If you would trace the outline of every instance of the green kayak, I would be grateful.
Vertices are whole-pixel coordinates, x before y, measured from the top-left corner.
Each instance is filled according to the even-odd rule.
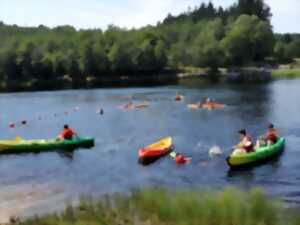
[[[57,150],[61,149],[62,150],[73,150],[80,147],[85,148],[89,148],[94,146],[94,139],[92,138],[78,138],[70,140],[63,140],[63,141],[55,139],[44,139],[28,140],[24,140],[18,137],[14,140],[4,140],[0,141],[0,154],[19,153],[39,152],[46,151]]]
[[[269,146],[265,146],[255,150],[255,152],[248,153],[244,153],[233,155],[232,154],[227,158],[227,162],[228,164],[231,168],[249,166],[254,164],[261,163],[261,162],[269,159],[278,155],[283,152],[285,144],[285,140],[284,138],[280,138],[274,145]]]

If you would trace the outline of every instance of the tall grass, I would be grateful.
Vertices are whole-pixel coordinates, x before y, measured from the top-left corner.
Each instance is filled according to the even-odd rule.
[[[82,199],[80,205],[76,207],[69,206],[59,215],[52,215],[37,217],[20,222],[15,222],[15,224],[30,225],[133,225],[300,225],[300,220],[292,213],[288,214],[281,206],[280,202],[269,199],[260,189],[255,189],[249,192],[243,192],[233,188],[228,188],[223,191],[218,192],[210,191],[203,191],[171,192],[161,189],[152,189],[134,192],[131,196],[126,196],[117,195],[105,198],[97,202],[95,202],[90,199]]]
[[[300,77],[300,69],[279,69],[277,70],[273,70],[272,73],[272,77],[275,78],[296,78]]]

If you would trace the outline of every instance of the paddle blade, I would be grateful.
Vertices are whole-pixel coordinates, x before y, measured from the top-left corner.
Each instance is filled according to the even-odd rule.
[[[173,158],[177,157],[176,156],[176,152],[172,151],[169,155]]]

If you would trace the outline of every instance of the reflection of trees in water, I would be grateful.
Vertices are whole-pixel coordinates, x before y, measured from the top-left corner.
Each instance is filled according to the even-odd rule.
[[[269,122],[268,120],[268,116],[272,106],[271,97],[271,90],[269,85],[241,85],[237,86],[232,86],[231,89],[236,93],[231,103],[236,107],[233,111],[233,115],[242,120],[251,121],[265,124]]]
[[[202,79],[198,77],[196,78],[180,79],[178,82],[179,85],[184,86],[191,88],[204,88],[209,87],[210,89],[211,85],[216,84],[216,83],[208,81],[206,77]]]

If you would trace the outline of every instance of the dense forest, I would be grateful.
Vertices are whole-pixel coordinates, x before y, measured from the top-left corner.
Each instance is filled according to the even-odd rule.
[[[187,66],[212,68],[263,64],[267,58],[282,62],[290,62],[293,58],[300,57],[300,35],[294,34],[280,35],[274,34],[270,23],[271,9],[261,0],[240,0],[227,9],[216,7],[212,3],[202,4],[194,9],[189,9],[185,12],[177,16],[168,15],[164,21],[160,22],[155,26],[147,26],[140,29],[125,29],[111,25],[104,31],[99,29],[89,30],[77,30],[71,26],[61,26],[51,29],[42,25],[38,27],[21,27],[0,23],[0,77],[2,81],[46,80],[50,80],[68,76],[70,80],[83,79],[90,77],[110,77],[124,75],[143,75],[153,74],[167,69],[174,70]]]

